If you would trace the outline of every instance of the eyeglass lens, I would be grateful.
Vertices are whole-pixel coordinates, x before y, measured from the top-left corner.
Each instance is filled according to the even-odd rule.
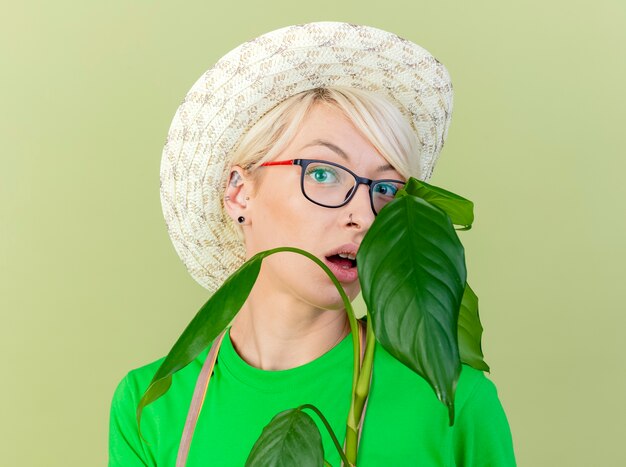
[[[303,189],[306,196],[316,202],[329,207],[337,207],[343,204],[353,191],[357,182],[353,175],[349,172],[339,167],[318,162],[312,162],[306,168],[303,180]],[[377,213],[388,203],[392,201],[398,190],[402,188],[403,183],[386,180],[381,180],[374,184],[371,190],[372,201],[375,212]]]

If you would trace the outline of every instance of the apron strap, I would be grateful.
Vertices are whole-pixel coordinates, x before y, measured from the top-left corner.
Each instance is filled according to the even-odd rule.
[[[179,447],[176,464],[176,467],[185,467],[191,442],[199,414],[202,407],[208,386],[222,341],[227,329],[220,333],[213,343],[199,375],[197,381],[185,424],[183,433]]]
[[[194,431],[208,388],[209,383],[217,358],[220,347],[228,328],[219,334],[212,344],[197,380],[184,428],[178,452],[176,463],[176,467],[185,467]],[[365,351],[366,329],[366,324],[358,319],[359,329],[360,362],[362,366]],[[367,397],[363,410],[359,426],[358,441],[360,443],[361,430],[367,406]]]

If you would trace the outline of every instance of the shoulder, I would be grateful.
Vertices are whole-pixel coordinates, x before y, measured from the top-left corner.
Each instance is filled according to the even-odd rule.
[[[466,418],[474,414],[478,414],[483,420],[496,413],[504,415],[503,409],[498,396],[498,391],[495,384],[483,371],[475,369],[473,367],[463,364],[461,375],[458,382],[455,403],[458,416]]]
[[[435,393],[430,387],[425,379],[402,363],[387,351],[378,341],[376,345],[374,370],[380,379],[384,379],[395,382],[393,384],[402,383],[398,386],[405,384],[413,388],[419,387],[432,393],[435,398]],[[463,406],[472,396],[476,391],[481,392],[484,390],[488,391],[490,386],[494,388],[492,383],[481,370],[477,370],[467,365],[463,364],[461,373],[457,383],[455,395],[455,402],[457,409]]]
[[[516,466],[512,437],[507,417],[498,395],[496,385],[481,371],[463,364],[463,370],[459,382],[456,402],[456,420],[453,428],[454,436],[454,454],[457,465],[487,465]]]
[[[406,451],[406,456],[424,456],[424,451],[432,454],[431,465],[464,465],[468,467],[482,467],[487,465],[510,466],[515,465],[511,437],[508,423],[494,384],[482,371],[463,364],[455,392],[455,424],[450,428],[447,409],[437,398],[435,392],[425,379],[406,366],[377,344],[375,356],[368,414],[370,424],[365,424],[364,435],[386,446],[395,446]],[[403,427],[399,430],[390,430],[388,426]],[[412,446],[409,453],[404,446]],[[439,447],[433,451],[433,446]]]
[[[165,359],[165,357],[160,358],[142,366],[132,369],[126,373],[119,383],[115,391],[114,397],[114,401],[126,395],[141,393],[147,388],[154,375]]]
[[[477,400],[487,398],[497,398],[497,393],[495,385],[485,374],[482,370],[478,370],[466,364],[462,364],[462,370],[457,385],[455,397],[455,404],[458,412],[462,411],[467,404],[473,404]]]
[[[113,397],[112,405],[117,406],[131,403],[135,406],[151,383],[154,376],[167,357],[163,356],[153,361],[141,366],[128,371],[118,384]],[[208,350],[204,350],[191,362],[172,376],[173,383],[169,390],[161,399],[165,400],[169,397],[175,397],[177,392],[188,392],[189,388],[193,386],[206,357]],[[156,400],[152,405],[156,407],[160,405],[160,400]]]
[[[382,346],[377,344],[372,385],[372,390],[384,396],[385,400],[396,401],[399,410],[408,409],[418,414],[423,413],[427,410],[432,413],[433,417],[447,421],[447,410],[437,398],[433,389],[424,378],[406,366],[385,350]],[[484,424],[497,422],[496,426],[508,432],[508,423],[498,396],[498,392],[494,383],[483,372],[468,365],[463,364],[455,390],[454,400],[455,410],[455,423],[461,431]]]
[[[130,371],[124,376],[118,384],[113,395],[110,410],[109,437],[109,466],[138,466],[153,465],[150,461],[152,454],[149,449],[140,438],[136,417],[136,408],[143,392],[149,384],[152,377],[165,358],[161,358],[151,363]]]
[[[141,429],[144,439],[151,440],[152,445],[148,446],[140,439],[137,421],[137,408],[140,400],[152,381],[154,376],[166,357],[162,357],[144,365],[128,371],[118,384],[112,397],[110,413],[110,457],[121,461],[111,465],[136,465],[129,462],[138,454],[146,458],[153,458],[159,449],[170,449],[182,428],[198,374],[208,351],[204,351],[189,364],[173,375],[171,384],[167,392],[157,400],[144,407],[141,419]]]

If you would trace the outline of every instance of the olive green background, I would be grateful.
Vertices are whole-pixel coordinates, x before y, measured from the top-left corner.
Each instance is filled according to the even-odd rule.
[[[485,354],[511,425],[519,466],[626,466],[624,397],[626,393],[624,275],[626,222],[623,149],[626,69],[626,4],[623,0],[577,1],[430,1],[338,2],[319,0],[314,2],[106,1],[14,2],[3,6],[0,33],[1,86],[0,245],[0,349],[2,357],[0,464],[15,466],[94,466],[106,463],[109,403],[115,386],[127,371],[164,355],[208,295],[188,275],[168,239],[159,201],[159,168],[162,145],[177,106],[196,79],[222,55],[251,37],[289,24],[319,20],[341,20],[384,28],[423,45],[449,68],[455,88],[455,106],[449,136],[431,182],[474,200],[476,219],[473,230],[458,233],[466,248],[469,281],[480,298]]]

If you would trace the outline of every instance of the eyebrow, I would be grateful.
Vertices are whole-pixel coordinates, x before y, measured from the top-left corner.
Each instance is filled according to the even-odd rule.
[[[334,144],[328,141],[320,139],[316,139],[301,148],[302,149],[313,146],[322,146],[326,147],[334,152],[344,159],[344,160],[349,161],[349,156],[341,148]],[[393,166],[389,164],[384,164],[377,167],[377,171],[382,172],[382,171],[395,170]]]

